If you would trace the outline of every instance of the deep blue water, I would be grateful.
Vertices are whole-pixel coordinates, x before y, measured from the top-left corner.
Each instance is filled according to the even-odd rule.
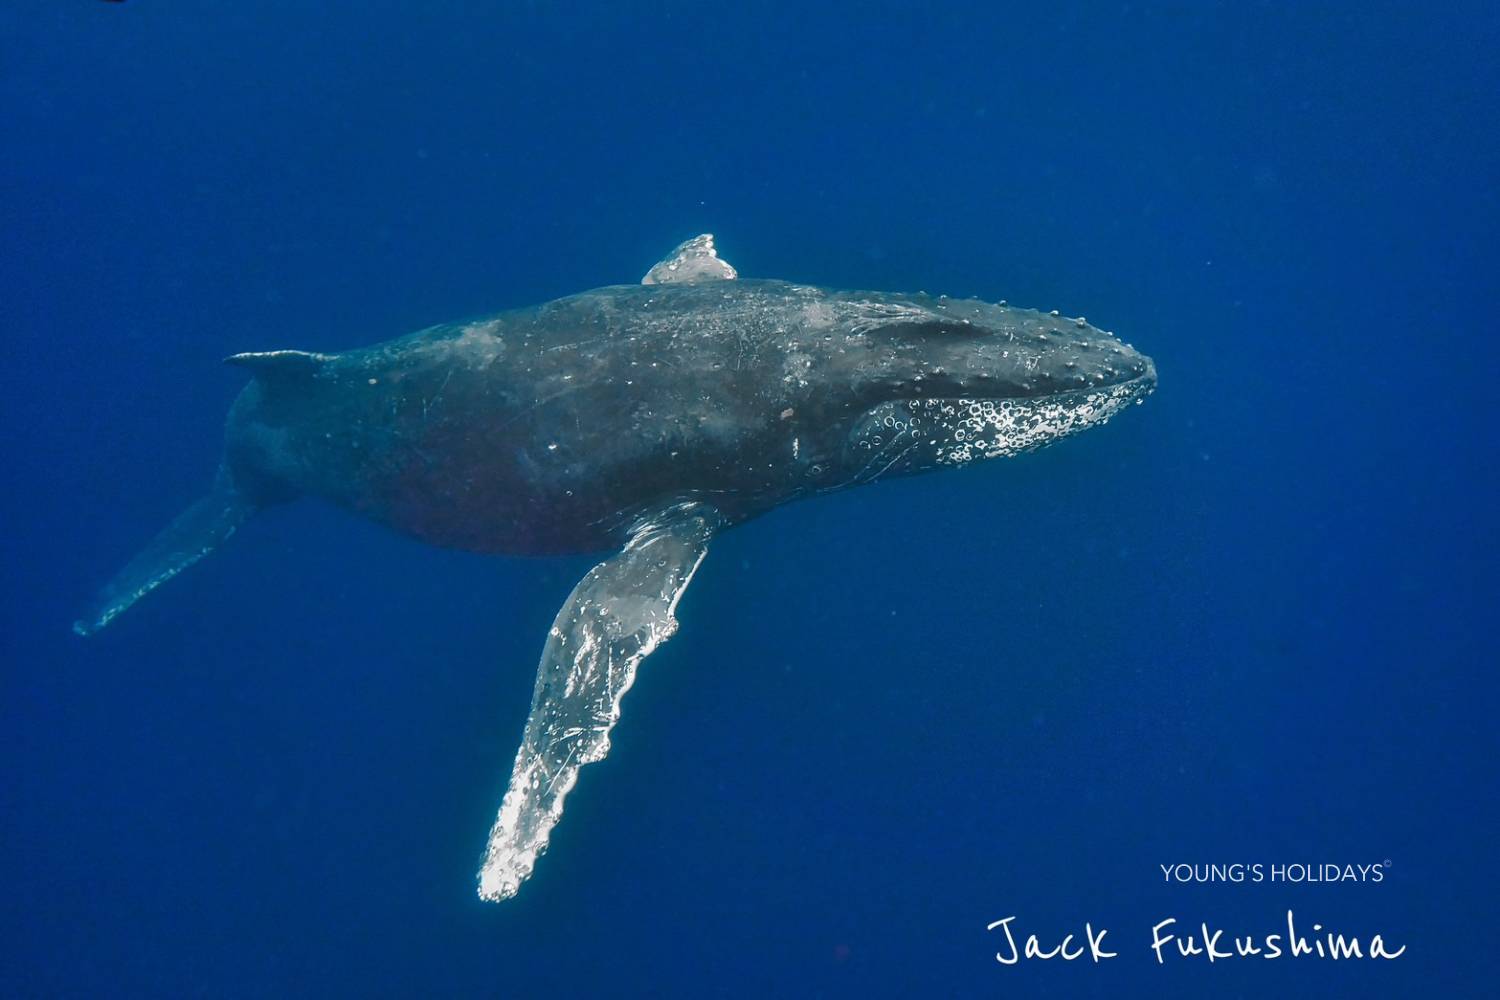
[[[1486,5],[1044,5],[1042,12],[956,5],[546,4],[480,14],[448,5],[16,1],[0,11],[0,428],[5,442],[0,987],[6,995],[1478,996],[1493,990],[1496,334],[1500,18]],[[1156,357],[1161,389],[1115,422],[1043,453],[791,506],[720,537],[679,609],[681,634],[645,663],[606,762],[586,768],[549,853],[517,901],[480,904],[471,881],[523,724],[546,624],[591,559],[497,560],[427,548],[311,502],[275,510],[93,640],[67,628],[94,588],[209,483],[225,410],[245,379],[218,359],[241,349],[353,347],[435,323],[636,278],[678,240],[708,230],[741,273],[835,286],[950,292],[1087,315]],[[1395,962],[1153,960],[1150,927],[1165,916],[1258,936],[1279,930],[1290,907],[1299,921],[1407,947]],[[1380,884],[1164,884],[1159,864],[1387,864]],[[1107,926],[1117,960],[1000,965],[990,921],[1049,937]]]

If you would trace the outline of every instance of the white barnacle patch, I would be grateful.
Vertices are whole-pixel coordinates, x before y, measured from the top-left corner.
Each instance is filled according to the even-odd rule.
[[[812,359],[810,355],[798,352],[792,352],[787,355],[784,367],[783,382],[803,387],[807,385],[807,377],[812,367]]]
[[[463,358],[466,364],[476,367],[484,367],[496,361],[504,351],[505,344],[500,335],[501,325],[500,320],[488,319],[469,323],[458,327],[450,349],[458,356]]]
[[[866,413],[850,443],[862,466],[848,484],[864,483],[888,474],[907,474],[931,469],[962,466],[974,460],[1013,456],[1042,447],[1093,426],[1102,425],[1140,395],[1138,386],[1128,383],[1095,390],[1083,390],[1035,399],[971,399],[965,398],[911,399],[886,403]]]
[[[1107,422],[1136,396],[1135,388],[1127,384],[1085,393],[1039,399],[990,400],[916,401],[913,405],[920,411],[937,408],[939,429],[951,429],[949,444],[937,446],[935,458],[939,465],[961,465],[978,458],[1008,457],[1035,449],[1093,426]]]
[[[838,318],[834,309],[827,303],[820,301],[815,301],[802,306],[803,324],[810,330],[816,331],[832,327]]]

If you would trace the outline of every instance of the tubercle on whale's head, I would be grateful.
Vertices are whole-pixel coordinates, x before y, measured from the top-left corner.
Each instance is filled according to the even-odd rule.
[[[858,363],[858,414],[848,427],[834,480],[852,485],[882,477],[964,466],[978,459],[1006,457],[1037,449],[1106,422],[1133,403],[1142,402],[1157,386],[1154,360],[1084,319],[984,303],[940,299],[925,301],[907,315],[861,329],[863,354]]]

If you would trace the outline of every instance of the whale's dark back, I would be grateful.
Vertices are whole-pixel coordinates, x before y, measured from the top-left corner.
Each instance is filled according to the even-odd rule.
[[[640,512],[693,495],[713,494],[731,520],[744,519],[785,501],[803,488],[828,423],[806,378],[808,319],[827,322],[817,308],[825,292],[777,282],[736,282],[702,286],[606,288],[468,323],[434,328],[408,337],[304,363],[309,355],[287,354],[287,364],[263,363],[231,412],[227,435],[228,464],[237,482],[266,499],[314,494],[433,544],[485,552],[545,555],[616,547]]]

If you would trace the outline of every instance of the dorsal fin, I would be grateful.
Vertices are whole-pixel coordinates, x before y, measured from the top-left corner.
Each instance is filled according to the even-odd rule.
[[[293,350],[276,350],[278,351],[240,353],[227,357],[225,363],[249,369],[257,376],[313,376],[328,362],[334,360],[334,355]]]
[[[735,280],[738,276],[734,267],[717,256],[713,234],[702,234],[679,245],[672,253],[652,267],[642,280],[643,285],[678,283],[690,283],[721,280]]]

